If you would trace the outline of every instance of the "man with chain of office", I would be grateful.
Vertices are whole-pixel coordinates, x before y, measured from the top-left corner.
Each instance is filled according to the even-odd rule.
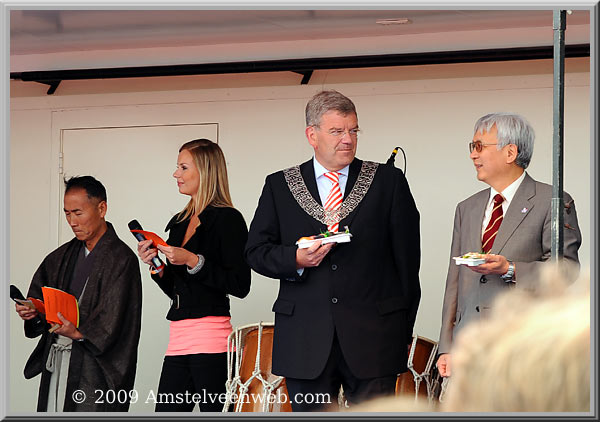
[[[293,411],[324,410],[319,403],[294,402],[295,394],[327,394],[335,404],[341,385],[349,405],[380,395],[393,394],[398,373],[406,371],[407,355],[420,298],[419,268],[420,264],[419,214],[404,174],[392,165],[384,165],[355,158],[359,131],[356,109],[352,101],[337,91],[323,91],[311,98],[306,107],[306,135],[315,157],[301,164],[267,176],[249,233],[245,256],[252,268],[260,274],[279,280],[279,293],[272,309],[275,313],[272,372],[285,377]]]

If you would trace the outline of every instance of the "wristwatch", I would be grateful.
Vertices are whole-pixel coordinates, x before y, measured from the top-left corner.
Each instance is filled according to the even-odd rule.
[[[505,274],[501,275],[501,278],[506,282],[510,282],[514,281],[515,267],[514,263],[513,262],[509,260],[508,262],[509,264],[507,272]]]

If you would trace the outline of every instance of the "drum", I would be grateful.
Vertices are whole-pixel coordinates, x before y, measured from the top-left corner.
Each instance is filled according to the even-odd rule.
[[[228,367],[227,394],[223,412],[231,411],[238,412],[292,412],[284,377],[274,375],[271,371],[274,324],[261,322],[257,324],[252,324],[237,328],[230,335],[228,339]]]
[[[415,399],[420,398],[427,398],[430,403],[435,397],[432,380],[432,369],[437,352],[438,347],[437,342],[421,336],[414,336],[409,353],[407,365],[408,371],[398,375],[396,383],[396,390],[395,392],[397,396],[402,395],[414,394]]]

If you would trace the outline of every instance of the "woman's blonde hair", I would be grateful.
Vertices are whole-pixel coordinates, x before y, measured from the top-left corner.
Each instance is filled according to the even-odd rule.
[[[215,143],[207,139],[197,139],[185,143],[180,147],[179,152],[186,150],[192,155],[194,163],[199,173],[199,183],[198,190],[194,198],[192,197],[186,206],[179,214],[178,221],[182,221],[197,213],[200,213],[209,205],[216,207],[233,207],[229,189],[228,178],[226,164],[224,155],[220,147]]]

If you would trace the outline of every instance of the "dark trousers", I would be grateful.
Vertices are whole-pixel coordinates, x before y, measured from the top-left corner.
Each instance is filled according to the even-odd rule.
[[[324,411],[333,411],[338,410],[338,395],[342,385],[347,404],[356,404],[375,397],[394,394],[397,375],[366,379],[359,379],[353,375],[344,358],[336,335],[334,335],[333,345],[327,362],[323,371],[317,378],[308,380],[286,377],[286,383],[293,412]]]
[[[226,389],[225,385],[227,378],[227,353],[209,353],[174,356],[165,356],[163,363],[155,408],[155,412],[188,412],[193,410],[197,401],[201,412],[221,412],[223,408],[223,400]]]

